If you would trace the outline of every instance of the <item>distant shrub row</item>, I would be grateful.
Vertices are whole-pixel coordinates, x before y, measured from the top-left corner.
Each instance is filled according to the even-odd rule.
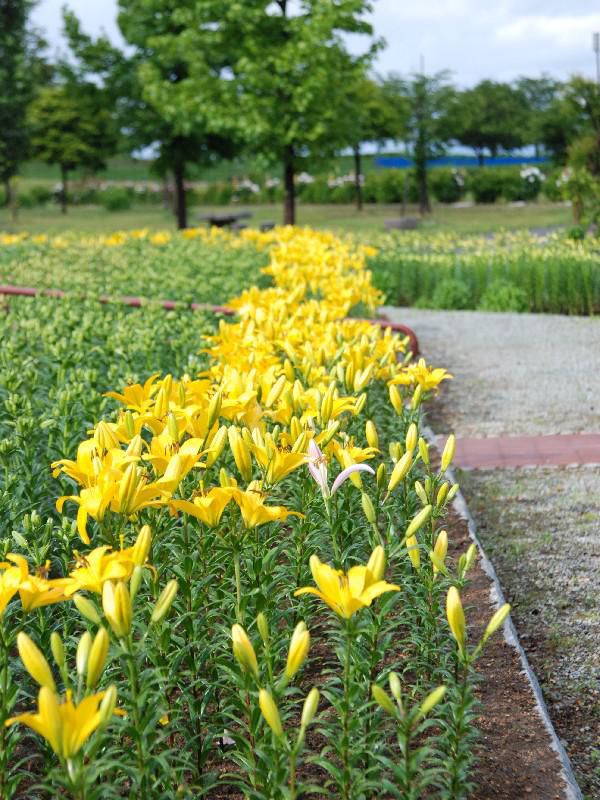
[[[552,202],[562,199],[560,169],[547,175],[535,167],[490,168],[462,170],[442,168],[432,169],[429,174],[429,188],[434,201],[448,204],[470,199],[479,204],[501,201],[534,201],[542,194]],[[281,182],[269,178],[262,184],[246,179],[240,182],[214,182],[202,188],[195,187],[186,190],[189,206],[200,205],[259,204],[281,202],[283,193]],[[136,184],[130,186],[112,185],[82,188],[75,186],[69,191],[69,204],[98,204],[110,211],[123,211],[138,203],[160,203],[166,201],[161,184]],[[364,203],[398,204],[404,202],[412,204],[418,202],[417,184],[413,170],[387,169],[368,174],[363,181],[362,191]],[[355,199],[354,179],[350,175],[337,178],[314,177],[305,174],[300,176],[297,185],[298,198],[307,203],[322,204],[352,204]],[[45,205],[57,199],[59,189],[41,185],[18,191],[18,203],[21,208],[31,208]],[[0,205],[4,205],[4,196],[0,189]]]

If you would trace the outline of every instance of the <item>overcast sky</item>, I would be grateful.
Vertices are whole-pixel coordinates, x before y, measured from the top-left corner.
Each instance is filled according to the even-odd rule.
[[[595,62],[592,47],[592,33],[600,30],[600,0],[375,0],[372,21],[377,35],[385,38],[387,46],[380,54],[375,68],[380,74],[392,71],[406,73],[418,69],[422,57],[427,72],[450,69],[457,84],[467,86],[485,78],[508,81],[520,75],[536,76],[545,72],[562,79],[575,72],[595,78]],[[117,0],[41,0],[32,17],[55,50],[61,46],[61,8],[65,3],[79,16],[85,31],[94,35],[104,30],[115,43],[122,42],[116,23]]]

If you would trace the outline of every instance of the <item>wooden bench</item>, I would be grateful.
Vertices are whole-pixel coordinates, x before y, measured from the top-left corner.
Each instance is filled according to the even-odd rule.
[[[386,229],[410,230],[414,230],[419,227],[421,222],[419,218],[403,217],[402,218],[390,219],[385,220],[384,224]]]
[[[198,216],[198,222],[206,222],[211,226],[222,228],[231,228],[240,225],[242,219],[249,219],[254,215],[250,212],[229,212],[225,213],[216,213]],[[240,229],[238,226],[236,229]]]

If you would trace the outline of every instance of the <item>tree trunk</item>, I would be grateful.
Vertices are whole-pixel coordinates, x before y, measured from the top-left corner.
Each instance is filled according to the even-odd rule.
[[[18,199],[15,191],[13,188],[12,178],[5,178],[4,182],[5,194],[5,203],[10,212],[12,223],[16,223],[18,219]]]
[[[361,153],[359,144],[354,149],[355,182],[355,192],[356,210],[361,211],[363,207],[362,186]]]
[[[67,175],[67,169],[63,166],[61,166],[61,186],[60,197],[61,213],[66,215],[67,211],[67,206],[68,198],[67,194],[68,190]]]
[[[284,225],[295,225],[296,220],[295,199],[295,188],[294,181],[295,163],[294,165],[295,155],[293,145],[288,145],[285,150],[284,157]]]
[[[185,164],[183,160],[177,160],[174,166],[175,194],[175,211],[178,229],[181,230],[187,228],[187,213],[185,191]]]

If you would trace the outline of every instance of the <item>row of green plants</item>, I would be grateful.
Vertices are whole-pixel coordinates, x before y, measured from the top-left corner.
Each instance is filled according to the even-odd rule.
[[[266,264],[265,256],[251,244],[237,241],[231,246],[225,241],[221,247],[210,237],[206,240],[199,236],[193,238],[167,233],[150,234],[144,231],[100,237],[46,236],[5,240],[11,243],[3,247],[0,240],[0,282],[41,288],[58,288],[77,296],[109,296],[136,295],[155,300],[168,299],[188,302],[223,303],[245,286],[266,283],[259,270]]]
[[[290,800],[312,794],[339,797],[466,798],[471,790],[477,706],[474,665],[487,640],[507,618],[507,606],[490,619],[482,638],[471,639],[461,600],[477,552],[453,553],[444,521],[457,487],[447,478],[455,443],[451,436],[438,462],[420,432],[423,405],[448,373],[411,362],[402,340],[360,321],[338,322],[340,297],[354,305],[361,258],[330,237],[283,233],[270,271],[277,286],[241,295],[239,322],[219,326],[202,316],[40,298],[11,300],[5,308],[3,335],[12,352],[0,366],[0,434],[3,444],[2,497],[4,520],[0,545],[0,796],[8,798],[177,798],[233,796]],[[319,300],[297,289],[308,268]],[[350,262],[341,281],[335,250]]]
[[[383,291],[389,304],[449,309],[468,309],[585,315],[600,313],[600,251],[596,240],[571,238],[563,234],[536,236],[524,233],[514,234],[499,234],[491,238],[458,236],[449,234],[403,235],[386,235],[377,240],[378,252],[369,262],[375,284]]]
[[[468,199],[484,204],[499,201],[534,201],[542,195],[550,201],[559,201],[564,199],[560,170],[551,171],[547,176],[536,167],[488,167],[467,169],[432,168],[428,180],[433,199],[441,203],[453,203]],[[281,182],[261,183],[247,180],[242,182],[212,182],[203,188],[198,187],[187,189],[187,205],[228,205],[232,203],[259,204],[280,202],[284,196]],[[142,203],[165,203],[164,188],[157,184],[152,187],[137,186],[75,187],[68,193],[71,204],[97,204],[110,211],[122,211]],[[413,170],[386,169],[367,173],[362,188],[364,203],[418,203],[418,190]],[[297,184],[298,197],[306,203],[325,204],[351,204],[356,200],[353,176],[349,175],[342,178],[330,178],[319,176]],[[57,199],[56,192],[46,185],[36,185],[18,191],[18,204],[25,209],[43,206]]]

